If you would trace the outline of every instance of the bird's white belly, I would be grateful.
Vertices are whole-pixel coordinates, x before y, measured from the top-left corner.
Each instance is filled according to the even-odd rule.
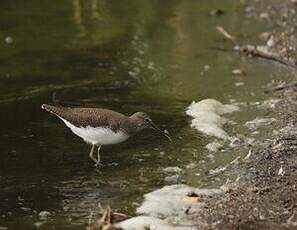
[[[77,127],[72,124],[64,119],[62,118],[61,118],[68,128],[69,127],[72,131],[74,133],[83,139],[84,139],[85,142],[90,143],[96,145],[110,145],[119,143],[125,141],[129,136],[125,133],[121,131],[115,132],[108,128],[96,127],[86,126],[88,127]]]

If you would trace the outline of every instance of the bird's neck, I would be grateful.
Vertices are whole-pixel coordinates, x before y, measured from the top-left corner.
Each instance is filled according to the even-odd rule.
[[[129,117],[129,122],[126,123],[126,125],[125,129],[127,130],[129,135],[133,135],[142,130],[144,128],[141,125],[140,121],[139,120],[132,117]]]

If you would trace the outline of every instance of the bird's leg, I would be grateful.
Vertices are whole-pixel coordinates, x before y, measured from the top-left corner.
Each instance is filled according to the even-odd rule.
[[[98,166],[102,166],[102,164],[100,162],[100,153],[101,145],[99,145],[97,151],[97,161],[95,165],[97,167]]]
[[[101,146],[102,145],[98,146],[97,153],[97,162],[100,163],[100,152]]]
[[[93,155],[95,145],[92,145],[91,152],[90,150],[89,156],[97,165],[97,160]]]

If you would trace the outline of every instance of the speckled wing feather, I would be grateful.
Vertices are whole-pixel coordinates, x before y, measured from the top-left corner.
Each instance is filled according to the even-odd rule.
[[[78,127],[85,127],[89,126],[94,127],[107,127],[111,129],[116,132],[120,129],[121,123],[127,121],[129,118],[122,114],[111,110],[106,109],[92,108],[75,108],[58,106],[58,107],[45,104],[44,103],[41,107],[46,110],[55,115],[66,120],[72,124]]]

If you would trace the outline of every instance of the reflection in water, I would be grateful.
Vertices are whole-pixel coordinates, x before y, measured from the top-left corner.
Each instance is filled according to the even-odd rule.
[[[73,4],[74,11],[74,15],[73,20],[74,18],[74,22],[78,27],[78,31],[79,31],[77,36],[78,38],[85,37],[87,33],[85,26],[82,23],[81,8],[80,1],[81,0],[72,0]]]
[[[76,24],[78,28],[79,33],[78,31],[77,37],[79,38],[83,38],[87,35],[89,31],[88,31],[87,27],[89,23],[88,19],[89,17],[93,20],[97,21],[101,23],[104,23],[108,17],[107,8],[106,10],[105,4],[105,0],[91,0],[87,1],[83,0],[72,0],[74,14],[73,15],[74,24]],[[85,12],[83,12],[83,10],[82,5],[87,6],[83,8]],[[82,18],[84,15],[84,19]]]
[[[118,39],[122,34],[125,30],[125,21],[121,18],[116,18],[112,16],[106,5],[107,5],[105,0],[72,0],[73,10],[73,22],[77,28],[77,32],[74,41],[73,41],[76,46],[78,44],[86,46],[92,46],[106,43],[111,42],[112,39]]]

